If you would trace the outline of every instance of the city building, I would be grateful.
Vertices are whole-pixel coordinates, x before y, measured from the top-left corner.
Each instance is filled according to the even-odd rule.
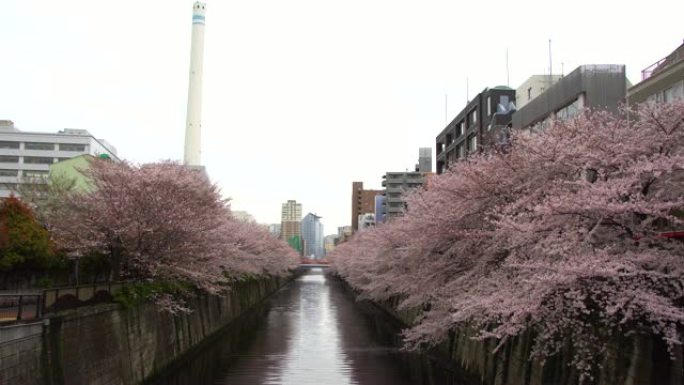
[[[582,65],[556,82],[540,95],[532,99],[514,113],[512,119],[512,129],[543,129],[554,119],[568,119],[576,115],[584,108],[601,109],[616,113],[620,103],[624,102],[628,83],[625,73],[625,65],[607,64],[609,65]]]
[[[332,234],[324,237],[324,247],[326,255],[333,251],[337,242],[338,235],[336,234]]]
[[[415,167],[415,170],[421,172],[432,172],[432,148],[427,147],[425,148],[419,148],[419,160]]]
[[[376,224],[379,223],[383,223],[385,220],[385,196],[383,195],[376,195],[375,198],[375,210],[374,208],[375,220]]]
[[[370,227],[375,226],[375,217],[374,213],[363,213],[365,214],[360,214],[358,220],[358,230],[361,231]]]
[[[268,225],[268,229],[270,234],[277,238],[280,238],[281,230],[281,224],[279,223],[275,224],[270,224]]]
[[[403,216],[406,206],[404,194],[411,189],[422,186],[426,179],[426,173],[414,171],[407,171],[405,172],[387,172],[383,177],[382,186],[385,188],[384,193],[384,220],[394,217]]]
[[[645,102],[670,102],[677,99],[684,100],[684,44],[682,44],[670,54],[643,70],[641,74],[641,81],[632,87],[627,92],[627,101],[629,105]]]
[[[351,226],[341,226],[343,227],[338,227],[338,232],[335,242],[336,240],[336,245],[337,245],[344,242],[351,237],[353,230]]]
[[[352,182],[352,204],[351,221],[352,231],[355,232],[358,230],[358,215],[366,213],[373,213],[375,209],[375,196],[383,193],[383,190],[363,190],[363,182]]]
[[[89,131],[81,129],[64,129],[56,133],[32,132],[21,131],[15,127],[13,121],[4,120],[0,122],[0,197],[6,197],[17,190],[19,185],[23,183],[46,183],[51,164],[85,154],[96,156],[103,154],[108,156],[115,160],[119,160],[116,154],[116,149],[104,140],[95,138]]]
[[[302,205],[296,202],[296,200],[288,200],[287,202],[282,204],[281,219],[281,232],[280,239],[281,239],[287,242],[296,250],[302,252],[301,236]]]
[[[301,221],[301,227],[303,246],[303,256],[308,257],[318,259],[325,257],[323,223],[320,221],[321,217],[309,212]]]
[[[516,91],[506,86],[499,86],[492,88],[488,88],[476,95],[474,99],[468,102],[466,106],[443,130],[436,138],[436,173],[440,174],[447,170],[449,166],[471,154],[481,151],[482,147],[492,146],[504,140],[512,115],[515,110],[515,102]]]
[[[562,75],[554,74],[556,75],[533,75],[524,82],[516,89],[515,98],[515,105],[517,109],[520,109],[532,100],[543,93],[555,83],[561,79]]]

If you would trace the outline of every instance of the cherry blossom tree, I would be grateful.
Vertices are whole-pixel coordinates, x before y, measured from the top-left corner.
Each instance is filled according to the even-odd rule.
[[[684,263],[684,241],[662,236],[663,232],[684,228],[684,102],[643,106],[616,116],[601,111],[584,113],[572,120],[556,122],[542,133],[514,132],[510,144],[454,165],[448,172],[433,179],[428,190],[417,191],[408,198],[408,211],[404,217],[360,234],[334,251],[333,262],[338,273],[373,299],[401,298],[400,306],[424,310],[414,327],[405,333],[408,345],[414,347],[442,342],[451,330],[461,327],[476,328],[479,338],[497,338],[502,346],[510,338],[531,330],[535,338],[533,356],[544,360],[569,345],[574,353],[573,364],[588,382],[593,376],[610,334],[628,330],[659,335],[672,347],[681,344],[684,321]]]
[[[125,162],[118,163],[100,159],[92,161],[90,170],[85,171],[95,186],[94,192],[70,194],[65,200],[64,208],[49,219],[50,228],[54,233],[58,242],[75,258],[94,253],[100,254],[110,259],[114,271],[122,278],[183,280],[212,293],[220,292],[230,280],[245,274],[284,274],[297,263],[297,256],[277,240],[268,236],[267,230],[251,224],[234,220],[227,201],[221,198],[218,187],[210,183],[201,172],[172,162],[155,163],[138,166]]]

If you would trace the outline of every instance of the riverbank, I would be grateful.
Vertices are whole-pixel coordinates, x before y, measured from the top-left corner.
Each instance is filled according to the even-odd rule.
[[[160,372],[224,328],[249,309],[275,292],[291,279],[273,277],[240,282],[234,285],[229,293],[224,296],[203,296],[190,299],[187,303],[193,312],[173,315],[167,312],[161,312],[156,305],[149,303],[127,309],[115,304],[110,304],[86,307],[60,313],[37,324],[16,326],[12,330],[12,336],[0,341],[0,384],[27,385],[52,384],[74,384],[123,385],[138,384]]]
[[[431,352],[438,360],[444,360],[456,365],[464,371],[468,376],[484,385],[575,385],[580,383],[579,373],[571,366],[573,352],[566,348],[545,362],[529,359],[533,346],[533,336],[529,333],[523,333],[507,342],[494,353],[499,342],[492,339],[482,341],[474,339],[475,332],[467,329],[453,330],[448,340],[435,347]],[[586,380],[585,384],[610,385],[684,385],[684,349],[681,345],[673,352],[674,360],[670,355],[664,342],[658,337],[634,333],[630,335],[615,335],[603,357],[600,372],[592,379]],[[414,310],[398,310],[398,300],[369,301],[408,328],[415,323],[419,312]],[[355,298],[361,294],[341,277],[336,276]]]

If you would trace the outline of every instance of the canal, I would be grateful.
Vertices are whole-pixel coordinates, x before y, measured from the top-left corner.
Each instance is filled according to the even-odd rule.
[[[156,385],[197,385],[212,384],[253,385],[264,384],[293,385],[317,384],[334,385],[340,384],[407,385],[466,385],[465,381],[459,379],[454,371],[438,365],[426,356],[403,352],[397,347],[400,324],[369,303],[356,303],[339,280],[325,275],[321,269],[314,269],[298,278],[228,327],[216,337],[150,383]]]

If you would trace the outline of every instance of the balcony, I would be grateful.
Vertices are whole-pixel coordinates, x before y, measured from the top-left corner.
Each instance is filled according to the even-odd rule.
[[[659,60],[641,71],[642,81],[647,79],[651,77],[655,74],[662,71],[679,62],[684,60],[684,44],[683,44],[670,54],[666,57]]]

